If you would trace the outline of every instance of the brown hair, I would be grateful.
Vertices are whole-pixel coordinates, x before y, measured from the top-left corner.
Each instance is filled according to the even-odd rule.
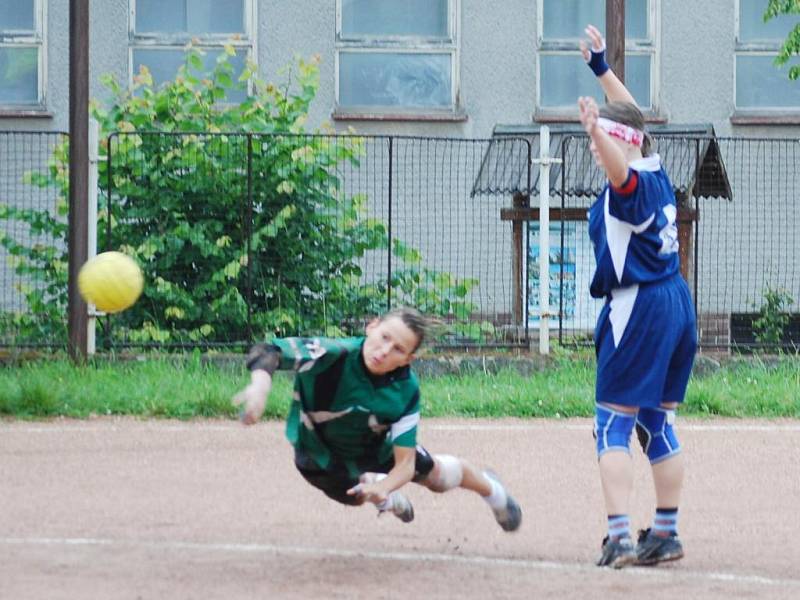
[[[423,343],[430,327],[430,324],[427,318],[415,309],[407,307],[400,307],[391,310],[379,318],[381,322],[393,317],[397,317],[414,333],[417,338],[417,344],[413,351],[416,351]]]
[[[644,139],[641,150],[644,157],[649,156],[653,151],[653,142],[652,138],[645,130],[645,120],[643,115],[639,108],[634,104],[627,102],[622,102],[616,101],[607,103],[599,108],[599,116],[627,125],[645,132]]]

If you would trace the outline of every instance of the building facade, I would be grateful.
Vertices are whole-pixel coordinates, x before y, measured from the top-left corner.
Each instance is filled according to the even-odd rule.
[[[312,127],[328,120],[341,130],[353,125],[359,132],[477,138],[490,137],[496,124],[576,121],[575,97],[598,92],[576,48],[586,22],[604,26],[605,3],[600,0],[507,0],[489,3],[471,0],[153,0],[91,0],[90,47],[91,97],[102,101],[105,95],[99,76],[110,73],[128,84],[142,63],[148,66],[157,81],[171,76],[181,62],[185,44],[192,39],[206,50],[210,62],[227,41],[237,48],[233,63],[242,65],[245,54],[257,61],[261,77],[280,83],[284,78],[279,73],[296,55],[321,57],[321,86],[310,120]],[[626,5],[626,81],[653,123],[711,123],[718,135],[796,137],[800,131],[800,86],[771,63],[796,18],[785,16],[763,24],[762,16],[767,0],[712,0],[700,3],[687,0],[627,0]],[[68,0],[5,0],[0,3],[0,129],[66,130],[68,123]]]
[[[368,197],[370,214],[391,222],[394,236],[422,252],[426,267],[481,281],[475,292],[482,315],[502,315],[509,324],[538,326],[531,315],[537,310],[536,251],[537,223],[522,233],[500,214],[513,205],[516,188],[501,185],[493,192],[492,173],[484,191],[476,193],[490,163],[504,170],[517,164],[516,183],[523,186],[529,160],[523,144],[488,142],[506,136],[528,139],[538,153],[537,128],[543,123],[563,132],[554,139],[580,135],[576,102],[578,95],[602,96],[577,47],[587,22],[605,29],[605,2],[599,0],[246,0],[90,0],[90,96],[103,104],[109,95],[100,82],[107,73],[128,86],[144,64],[157,82],[174,77],[189,42],[203,49],[207,66],[229,45],[234,48],[233,66],[241,70],[247,57],[257,63],[260,78],[282,85],[296,57],[320,56],[320,86],[306,126],[310,132],[328,122],[336,130],[383,136],[421,136],[397,140],[388,154],[382,138],[370,138],[365,165],[351,176],[351,192]],[[708,145],[664,144],[686,207],[700,222],[691,232],[691,271],[698,310],[722,345],[732,342],[731,325],[736,314],[755,312],[764,288],[783,287],[800,303],[800,281],[787,266],[800,262],[795,231],[800,222],[796,199],[800,192],[800,84],[772,63],[797,16],[762,22],[767,0],[626,0],[626,81],[654,130],[705,131],[724,138],[707,157]],[[21,131],[55,132],[68,130],[69,0],[0,0],[0,132]],[[570,328],[588,332],[599,308],[584,292],[593,262],[583,222],[568,222],[550,283],[572,277],[572,284],[557,289],[574,303],[559,310]],[[32,200],[23,175],[44,165],[54,141],[43,141],[38,159],[16,157],[32,150],[30,144],[7,137],[0,140],[0,201],[27,207]],[[8,284],[0,297],[2,307],[24,311],[15,287]],[[592,196],[586,191],[563,195],[568,208],[582,212]],[[573,141],[574,164],[596,180],[600,175]],[[726,181],[726,194],[704,185],[698,167],[707,160],[713,182]],[[54,192],[38,191],[41,206],[56,205]],[[8,273],[6,249],[0,248],[0,259]],[[391,270],[391,258],[376,261]],[[489,152],[500,147],[501,160]],[[557,228],[550,237],[562,242]]]

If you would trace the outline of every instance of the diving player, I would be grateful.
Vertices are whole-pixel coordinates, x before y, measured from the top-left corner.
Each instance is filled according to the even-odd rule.
[[[366,327],[366,337],[342,339],[318,338],[285,338],[254,346],[246,359],[251,373],[251,383],[234,398],[234,402],[243,406],[242,420],[246,424],[254,424],[263,413],[271,385],[271,377],[276,369],[295,369],[294,395],[286,427],[286,435],[295,448],[295,466],[305,479],[332,499],[345,505],[375,504],[379,511],[392,513],[405,523],[414,520],[414,510],[409,500],[398,490],[411,480],[437,493],[461,487],[476,492],[489,504],[496,520],[505,531],[516,531],[521,523],[522,513],[517,503],[492,471],[479,471],[462,459],[446,454],[431,455],[417,443],[417,428],[420,418],[420,396],[418,380],[409,367],[426,334],[426,321],[416,310],[396,309],[373,321]]]

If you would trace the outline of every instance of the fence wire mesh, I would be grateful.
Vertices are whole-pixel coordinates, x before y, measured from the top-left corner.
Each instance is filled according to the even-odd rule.
[[[529,347],[538,337],[538,168],[530,165],[539,152],[538,136],[503,136],[485,140],[403,137],[129,132],[110,135],[101,148],[98,250],[120,249],[137,257],[148,281],[143,296],[131,310],[100,320],[98,347],[235,347],[272,335],[345,335],[359,333],[371,317],[397,305],[413,305],[441,322],[434,343],[446,347],[482,346]],[[695,298],[701,347],[717,349],[794,347],[800,339],[798,255],[798,172],[800,145],[797,140],[719,138],[704,136],[659,135],[655,141],[677,197],[682,269]],[[0,345],[10,347],[66,345],[66,137],[60,133],[4,133],[0,133],[0,224],[3,287],[0,308]],[[563,160],[551,172],[550,290],[551,334],[565,344],[589,344],[601,303],[587,294],[595,263],[586,228],[586,211],[605,183],[582,134],[551,135],[550,154]]]
[[[497,218],[505,198],[471,193],[489,144],[498,144],[522,156],[515,161],[529,164],[530,145],[521,139],[504,141],[382,137],[294,135],[120,133],[109,138],[109,154],[101,177],[110,191],[110,211],[100,212],[106,226],[98,241],[102,249],[118,248],[139,257],[150,285],[135,307],[108,321],[101,340],[103,344],[140,345],[232,345],[271,335],[346,335],[361,332],[368,319],[395,306],[414,306],[441,322],[433,342],[442,345],[524,345],[527,328],[512,319],[510,226]]]
[[[67,273],[66,264],[60,260],[66,249],[67,215],[67,201],[60,184],[68,183],[67,172],[56,167],[58,156],[66,156],[67,136],[59,132],[6,131],[0,134],[0,347],[66,346],[67,335],[66,292]]]

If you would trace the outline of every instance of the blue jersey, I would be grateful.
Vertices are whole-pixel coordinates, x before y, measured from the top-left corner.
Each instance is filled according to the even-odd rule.
[[[679,272],[678,238],[676,221],[677,209],[673,188],[661,165],[658,154],[631,162],[626,182],[618,188],[608,184],[589,210],[589,235],[593,244],[597,268],[590,287],[590,294],[595,298],[608,297],[613,289],[641,283],[649,283],[666,279]]]

